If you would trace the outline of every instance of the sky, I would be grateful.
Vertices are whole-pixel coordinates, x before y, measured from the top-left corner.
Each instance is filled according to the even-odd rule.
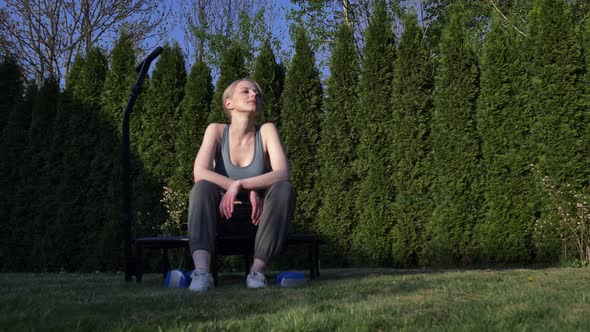
[[[182,12],[182,3],[188,0],[161,0],[163,7],[169,9],[168,21],[166,25],[166,33],[161,36],[148,38],[141,43],[140,48],[144,50],[138,54],[138,62],[150,52],[158,46],[162,46],[167,43],[178,42],[185,55],[187,69],[188,71],[194,62],[194,51],[187,41],[183,29],[184,18]],[[270,21],[270,28],[274,37],[281,42],[281,49],[285,51],[283,54],[275,54],[281,60],[291,57],[292,43],[289,37],[289,23],[286,17],[292,8],[297,7],[288,0],[267,0],[270,6],[274,6],[273,15]],[[112,44],[117,37],[116,33],[101,37],[100,46],[108,52],[112,48]],[[6,0],[0,0],[0,7],[6,7]],[[29,0],[34,3],[41,0]],[[73,0],[78,2],[81,0]]]
[[[168,42],[177,41],[185,50],[185,55],[189,58],[191,57],[190,50],[191,47],[187,45],[182,24],[180,23],[183,18],[181,16],[181,4],[182,0],[163,0],[171,9],[171,15],[175,17],[172,22],[168,36],[163,38],[153,38],[145,42],[146,48],[149,50]],[[292,43],[289,36],[289,23],[286,17],[287,13],[297,6],[292,4],[290,0],[274,0],[274,4],[276,7],[276,16],[274,17],[271,29],[273,36],[277,37],[281,42],[282,49],[288,49],[291,47]]]

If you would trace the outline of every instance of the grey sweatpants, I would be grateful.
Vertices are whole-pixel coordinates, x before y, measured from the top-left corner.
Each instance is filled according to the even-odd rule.
[[[294,214],[296,199],[294,190],[291,184],[285,181],[275,183],[268,189],[264,198],[261,218],[258,227],[252,224],[249,217],[250,209],[238,209],[234,206],[234,216],[229,220],[220,219],[219,206],[223,193],[222,189],[214,183],[204,180],[196,182],[190,193],[188,222],[189,242],[191,253],[197,250],[206,250],[213,255],[215,244],[215,238],[218,233],[223,234],[233,231],[255,233],[254,257],[268,263],[280,253]],[[233,219],[247,218],[245,223]]]

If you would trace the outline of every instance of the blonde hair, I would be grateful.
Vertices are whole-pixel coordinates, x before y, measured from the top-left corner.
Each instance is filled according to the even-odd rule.
[[[241,78],[231,83],[224,91],[222,95],[222,104],[223,110],[226,116],[231,119],[231,115],[230,111],[226,108],[225,104],[225,100],[231,97],[238,83],[243,82],[241,81],[246,81],[250,82],[254,84],[258,90],[262,99],[262,103],[259,109],[256,110],[257,115],[258,114],[262,112],[264,100],[262,90],[257,82],[249,78]]]

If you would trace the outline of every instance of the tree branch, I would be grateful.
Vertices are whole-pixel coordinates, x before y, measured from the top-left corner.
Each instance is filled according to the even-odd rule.
[[[489,0],[492,5],[494,8],[508,24],[514,28],[517,32],[526,37],[526,34],[516,27],[501,11],[497,6],[494,0]]]

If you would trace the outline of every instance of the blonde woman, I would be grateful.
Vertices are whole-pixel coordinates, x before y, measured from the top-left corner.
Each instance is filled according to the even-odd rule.
[[[230,124],[210,124],[206,130],[201,146],[194,163],[194,178],[195,184],[190,194],[189,205],[189,242],[195,267],[190,290],[201,292],[213,287],[213,280],[210,271],[210,264],[215,245],[216,234],[255,234],[254,260],[246,280],[246,287],[251,288],[265,288],[267,284],[264,274],[267,264],[278,255],[282,247],[292,220],[295,207],[295,193],[289,181],[289,170],[288,161],[276,128],[272,123],[256,126],[256,116],[262,111],[263,99],[259,85],[251,79],[240,79],[229,85],[223,93],[222,101],[224,110],[230,120]]]

